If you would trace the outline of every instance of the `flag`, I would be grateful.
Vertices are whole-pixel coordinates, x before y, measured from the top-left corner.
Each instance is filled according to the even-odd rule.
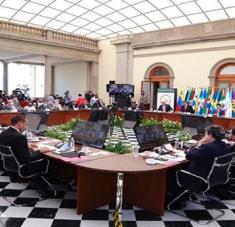
[[[228,87],[225,100],[225,116],[228,117],[232,117],[232,96],[233,92],[232,94],[232,88],[230,92]]]
[[[180,111],[182,106],[183,106],[183,101],[184,103],[183,96],[184,98],[183,90],[181,90],[179,94],[179,96],[177,102],[176,111]]]

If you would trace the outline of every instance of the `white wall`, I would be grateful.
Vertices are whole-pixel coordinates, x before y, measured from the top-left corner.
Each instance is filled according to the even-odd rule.
[[[186,89],[188,86],[197,88],[209,86],[209,79],[208,77],[212,68],[220,61],[227,58],[234,58],[235,54],[235,39],[231,40],[212,41],[197,43],[165,46],[161,46],[156,48],[142,49],[134,51],[133,79],[134,84],[137,92],[137,98],[140,92],[141,82],[144,78],[145,73],[150,66],[156,63],[164,63],[170,66],[173,71],[175,77],[173,83],[173,87],[180,89]]]
[[[106,105],[109,104],[109,97],[107,92],[106,91],[106,84],[108,84],[110,80],[116,80],[116,48],[114,45],[110,44],[110,40],[101,40],[103,41],[99,41],[99,48],[101,51],[99,58],[99,77],[98,92],[98,96],[104,101]]]
[[[54,76],[54,93],[59,95],[64,96],[64,91],[69,90],[71,95],[72,95],[73,100],[77,98],[78,93],[84,94],[85,93],[83,92],[87,90],[87,71],[88,67],[86,62],[85,62],[80,63],[68,64],[55,65]]]

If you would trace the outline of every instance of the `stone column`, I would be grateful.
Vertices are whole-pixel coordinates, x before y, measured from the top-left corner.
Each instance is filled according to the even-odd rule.
[[[3,91],[7,91],[8,93],[8,63],[4,62],[3,63]]]
[[[44,96],[47,97],[52,94],[54,85],[53,82],[52,77],[53,79],[52,74],[52,67],[51,60],[49,56],[45,56],[45,77]]]
[[[98,78],[99,80],[98,73],[98,63],[94,62],[89,62],[91,63],[88,63],[87,81],[87,87],[89,91],[90,89],[93,93],[98,94],[98,81],[99,83]]]
[[[132,36],[128,35],[124,35],[119,37],[117,38],[119,39],[111,41],[111,45],[112,44],[116,46],[116,83],[127,84],[132,84],[133,82],[133,50],[131,46],[132,38]]]

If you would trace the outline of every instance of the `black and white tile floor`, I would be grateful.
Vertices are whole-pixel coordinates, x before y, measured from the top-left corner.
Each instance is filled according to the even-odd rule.
[[[115,208],[113,204],[108,205],[82,215],[76,215],[76,192],[69,191],[65,185],[55,185],[59,193],[55,198],[51,198],[43,201],[37,201],[39,195],[36,191],[32,189],[29,183],[11,183],[8,176],[4,171],[0,171],[0,192],[11,200],[17,203],[27,204],[27,206],[21,207],[16,207],[12,206],[0,196],[0,227],[73,227],[113,227],[112,212]],[[190,222],[180,216],[171,213],[166,210],[165,209],[164,216],[158,216],[136,207],[127,204],[123,204],[122,221],[124,227],[195,227],[202,226],[194,222]],[[223,205],[221,208],[225,211],[225,215],[217,221],[206,226],[211,227],[235,227],[235,206],[231,205],[235,203],[235,199],[231,200],[225,193],[219,196],[219,200],[232,203],[228,205]],[[216,215],[216,211],[209,202],[202,205],[194,205],[191,203],[186,203],[186,208],[180,211],[190,217],[201,219],[206,219]],[[131,137],[132,131],[125,130],[128,135],[128,143],[136,144],[136,139]],[[118,130],[116,135],[120,134]]]

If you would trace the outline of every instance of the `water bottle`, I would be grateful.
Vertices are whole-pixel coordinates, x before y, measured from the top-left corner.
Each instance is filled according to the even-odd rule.
[[[137,145],[135,145],[133,149],[133,153],[134,157],[138,157],[139,153],[139,149]]]
[[[73,137],[71,137],[70,140],[69,145],[70,151],[75,151],[75,142]]]
[[[174,147],[175,149],[179,149],[179,140],[177,138],[175,141]]]

